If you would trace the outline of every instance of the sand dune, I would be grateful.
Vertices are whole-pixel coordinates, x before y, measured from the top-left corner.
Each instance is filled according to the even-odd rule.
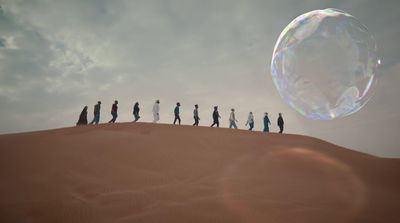
[[[0,135],[0,222],[10,223],[39,222],[178,222],[224,222],[228,223],[243,222],[295,223],[330,222],[400,222],[400,160],[380,158],[338,147],[332,144],[310,137],[291,135],[266,134],[241,130],[217,129],[201,127],[122,123],[113,125],[85,126],[29,133]]]

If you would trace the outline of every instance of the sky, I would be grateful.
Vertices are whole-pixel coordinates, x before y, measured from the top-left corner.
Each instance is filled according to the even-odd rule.
[[[271,130],[277,132],[276,120],[278,112],[282,112],[285,120],[285,132],[313,136],[347,148],[383,157],[400,157],[400,104],[398,98],[400,94],[400,46],[398,42],[400,31],[400,0],[338,0],[334,1],[310,0],[282,0],[278,1],[260,0],[141,0],[0,0],[0,134],[30,131],[74,126],[83,107],[89,105],[88,120],[92,119],[93,106],[98,100],[102,101],[101,123],[111,120],[110,109],[114,100],[119,100],[119,122],[132,121],[132,107],[136,101],[140,102],[142,122],[152,121],[151,109],[156,98],[161,101],[161,123],[172,123],[175,102],[181,102],[182,124],[193,124],[192,112],[194,104],[199,104],[200,125],[207,126],[211,124],[212,106],[219,105],[222,127],[228,127],[229,108],[235,108],[239,128],[244,129],[249,110],[255,114],[255,130],[261,130],[263,113],[269,112],[272,123]],[[350,116],[329,121],[315,121],[306,119],[284,103],[274,85],[270,73],[270,63],[274,45],[280,33],[294,18],[308,11],[326,8],[336,8],[350,13],[367,26],[377,42],[378,52],[382,64],[377,74],[378,82],[372,98],[360,111]]]

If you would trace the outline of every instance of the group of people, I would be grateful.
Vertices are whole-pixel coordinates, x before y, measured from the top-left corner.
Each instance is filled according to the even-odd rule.
[[[235,114],[235,109],[233,108],[232,107],[229,119],[229,128],[233,128],[237,129],[238,128],[236,124],[237,120]],[[216,106],[214,107],[213,118],[213,123],[211,126],[212,128],[215,124],[218,128],[219,126],[219,119],[221,118],[218,112],[218,107]],[[251,131],[253,130],[255,121],[254,120],[254,116],[252,112],[249,112],[248,118],[246,123],[245,126],[249,125],[249,129],[247,129]],[[264,117],[264,127],[263,131],[265,132],[269,132],[269,127],[271,124],[267,112],[265,112]],[[280,130],[279,133],[283,133],[284,125],[284,123],[283,118],[281,113],[279,113],[279,118],[278,116],[277,124]]]
[[[93,111],[94,117],[92,121],[88,124],[87,118],[87,114],[88,106],[84,107],[80,115],[78,120],[77,125],[98,124],[100,120],[100,113],[101,101],[98,101],[98,103],[94,105],[94,109]],[[153,123],[157,123],[160,119],[160,101],[156,100],[153,106],[152,113],[153,111]],[[115,123],[118,116],[118,102],[119,101],[115,100],[112,106],[111,111],[112,119],[107,123]],[[211,127],[219,127],[219,121],[221,118],[218,111],[218,106],[214,106],[214,110],[212,114],[213,122]],[[180,113],[180,109],[181,103],[177,102],[173,112],[175,117],[173,122],[174,126],[178,121],[179,126],[181,123]],[[235,110],[236,109],[232,108],[229,118],[229,128],[238,128],[236,123],[238,122],[235,115]],[[139,111],[140,113],[139,103],[135,102],[133,109],[133,116],[134,118],[133,122],[137,122],[140,118]],[[193,111],[194,121],[193,126],[198,126],[200,120],[198,108],[200,107],[196,104]],[[249,112],[247,121],[245,125],[249,125],[249,130],[252,131],[254,127],[255,122],[253,113]],[[269,132],[269,127],[271,123],[267,112],[265,112],[263,120],[264,124],[263,132]],[[284,121],[281,113],[280,112],[277,120],[277,124],[280,130],[279,133],[283,133],[284,127]]]

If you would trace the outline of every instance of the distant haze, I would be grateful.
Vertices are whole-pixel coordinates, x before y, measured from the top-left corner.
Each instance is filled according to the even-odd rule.
[[[101,123],[111,119],[110,111],[112,102],[119,99],[119,116],[117,121],[124,122],[131,121],[133,103],[139,101],[141,109],[141,121],[152,121],[151,108],[156,98],[161,100],[161,123],[173,122],[173,109],[176,102],[181,102],[182,124],[193,124],[192,112],[194,104],[199,104],[200,124],[206,126],[211,124],[212,107],[219,104],[223,127],[227,127],[230,107],[236,109],[240,128],[244,128],[248,112],[253,110],[256,120],[255,130],[261,130],[263,112],[269,112],[272,123],[272,131],[277,131],[276,120],[278,112],[282,112],[286,123],[285,132],[314,136],[348,148],[384,157],[400,157],[400,87],[400,46],[398,42],[400,34],[400,1],[392,0],[379,1],[369,0],[336,1],[298,0],[267,1],[257,0],[229,1],[151,0],[136,1],[68,0],[0,0],[0,134],[71,126],[75,124],[84,105],[89,105],[88,120],[92,119],[93,106],[98,100],[102,101]],[[269,66],[274,45],[282,29],[296,17],[305,12],[323,8],[337,8],[352,14],[367,26],[376,39],[379,53],[382,62],[375,94],[369,103],[359,112],[348,117],[330,121],[312,121],[304,118],[284,103],[276,90],[271,78]]]

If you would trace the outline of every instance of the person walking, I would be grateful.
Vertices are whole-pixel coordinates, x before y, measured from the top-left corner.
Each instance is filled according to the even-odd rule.
[[[173,123],[175,126],[176,121],[178,121],[179,125],[181,125],[180,112],[180,104],[178,101],[174,110],[174,112],[175,118]]]
[[[218,106],[214,106],[214,111],[212,116],[213,118],[213,124],[211,126],[212,128],[215,124],[216,125],[218,129],[219,127],[219,120],[221,117],[219,114],[218,110]]]
[[[279,118],[278,116],[277,124],[280,130],[279,133],[283,133],[284,127],[284,121],[281,113],[279,113]]]
[[[194,121],[195,121],[193,125],[194,126],[198,126],[199,124],[200,117],[199,119],[198,105],[196,103],[195,108],[193,112],[194,117]]]
[[[139,119],[140,118],[139,114],[140,108],[139,109],[139,104],[140,103],[136,102],[133,108],[133,112],[134,120],[133,122],[137,122]]]
[[[88,124],[87,117],[87,112],[88,106],[85,106],[80,114],[78,121],[76,124],[77,126],[80,125],[86,125]]]
[[[152,113],[153,111],[153,116],[154,118],[153,123],[157,123],[160,119],[159,113],[160,107],[159,108],[160,101],[158,100],[156,100],[155,104],[153,106]]]
[[[248,119],[245,125],[247,126],[248,124],[250,128],[249,129],[251,132],[254,127],[254,116],[252,112],[250,112],[248,116]]]
[[[94,112],[94,116],[93,120],[88,124],[98,124],[100,119],[100,109],[101,101],[98,101],[97,104],[94,105],[94,109],[93,114]]]
[[[116,120],[118,116],[118,102],[116,99],[114,103],[112,106],[111,112],[112,118],[108,123],[115,123]]]
[[[236,121],[237,122],[238,122],[235,117],[235,112],[234,114],[235,109],[233,108],[232,107],[229,119],[229,128],[233,128],[232,127],[236,129],[237,129]]]
[[[269,113],[265,112],[264,121],[264,130],[262,131],[267,132],[269,132],[269,125],[271,124],[269,119],[268,114]]]

